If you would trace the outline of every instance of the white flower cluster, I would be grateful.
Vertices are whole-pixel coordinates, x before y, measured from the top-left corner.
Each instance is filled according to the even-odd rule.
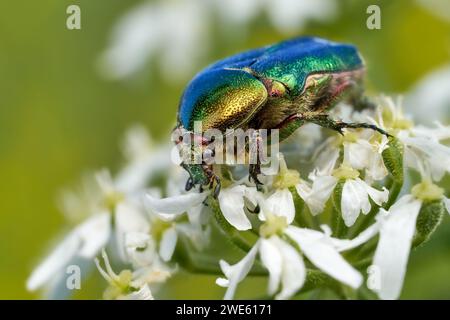
[[[396,299],[400,295],[411,248],[425,242],[436,228],[446,211],[450,211],[450,201],[445,196],[445,190],[436,185],[450,169],[450,149],[444,142],[450,138],[450,127],[438,123],[432,128],[416,126],[390,98],[382,97],[376,110],[357,112],[344,105],[337,107],[335,116],[347,121],[375,123],[390,133],[390,138],[368,129],[346,130],[342,135],[309,125],[304,126],[286,145],[279,157],[280,167],[277,173],[264,171],[262,191],[250,182],[247,175],[239,175],[239,170],[223,165],[215,171],[221,176],[222,188],[217,200],[208,191],[183,191],[187,176],[182,169],[170,162],[170,146],[153,147],[143,128],[135,127],[127,136],[125,152],[128,162],[114,180],[107,171],[98,172],[84,197],[66,193],[64,204],[69,216],[83,218],[61,241],[53,251],[33,272],[26,284],[31,291],[44,287],[51,289],[58,286],[66,267],[81,258],[95,261],[100,272],[110,285],[103,296],[109,299],[152,299],[159,285],[180,269],[214,272],[218,273],[217,285],[226,288],[225,299],[233,298],[239,283],[251,274],[268,275],[267,297],[286,299],[304,291],[321,288],[332,289],[339,297],[350,298],[348,292],[363,291],[366,267],[378,270],[376,280],[368,287],[382,299]],[[213,226],[219,228],[231,243],[243,251],[243,258],[234,264],[209,256],[205,249],[218,240],[210,231]],[[112,269],[106,251],[124,268],[118,275]],[[412,171],[420,174],[419,181],[409,177]],[[105,267],[96,258],[101,253]],[[192,254],[203,259],[191,259]],[[300,145],[302,152],[295,150]]]
[[[174,0],[170,1],[144,1],[125,13],[114,27],[109,47],[105,51],[101,58],[101,70],[105,76],[115,79],[122,79],[132,76],[144,67],[149,60],[154,60],[156,56],[164,75],[170,81],[178,80],[190,74],[198,61],[208,53],[210,49],[208,44],[214,43],[213,25],[217,24],[219,31],[226,32],[236,37],[245,35],[251,22],[260,19],[267,19],[280,33],[298,33],[309,21],[327,21],[333,18],[338,9],[335,0],[279,0],[275,3],[268,0],[231,0],[227,1],[217,0]]]

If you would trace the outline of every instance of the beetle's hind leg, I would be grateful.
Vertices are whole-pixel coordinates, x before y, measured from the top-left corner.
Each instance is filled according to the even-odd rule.
[[[342,122],[338,121],[335,128],[331,128],[341,133],[342,135],[342,129],[345,128],[352,128],[356,129],[361,128],[370,129],[376,131],[385,136],[390,137],[391,135],[383,129],[375,125],[366,123],[350,123]]]
[[[323,127],[331,129],[343,134],[343,129],[345,128],[360,129],[358,128],[370,129],[378,132],[388,137],[392,136],[383,129],[375,125],[367,123],[350,123],[341,121],[337,121],[332,119],[326,114],[319,114],[308,118],[308,121],[319,125]]]

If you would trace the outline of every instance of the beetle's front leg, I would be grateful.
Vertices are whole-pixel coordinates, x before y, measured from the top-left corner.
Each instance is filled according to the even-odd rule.
[[[249,156],[249,162],[250,160],[249,169],[249,181],[254,182],[258,191],[260,190],[263,183],[258,179],[258,175],[261,174],[261,160],[265,162],[265,159],[261,159],[263,156],[261,152],[263,149],[263,145],[262,147],[263,140],[258,130],[253,132],[252,141],[247,145]],[[256,163],[251,163],[254,161]]]
[[[218,176],[214,172],[211,166],[206,164],[186,164],[182,163],[181,166],[189,173],[189,177],[186,183],[185,188],[187,192],[197,185],[199,185],[199,191],[202,192],[204,186],[209,186],[210,189],[214,188],[213,194],[216,199],[220,192],[221,186],[220,180]]]

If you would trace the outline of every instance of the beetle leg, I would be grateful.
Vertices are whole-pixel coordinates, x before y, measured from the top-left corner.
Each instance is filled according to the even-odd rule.
[[[214,188],[213,193],[214,198],[217,198],[220,192],[221,188],[221,184],[220,179],[214,172],[211,166],[207,165],[203,165],[203,169],[205,173],[209,180],[208,184],[210,190]],[[214,185],[215,183],[215,187]]]
[[[258,164],[250,164],[249,167],[249,181],[252,182],[252,180],[255,184],[258,191],[261,191],[261,187],[263,184],[258,178],[258,176],[261,172],[260,163],[256,163]]]
[[[221,188],[221,184],[220,179],[216,176],[218,175],[214,175],[214,179],[216,183],[216,187],[215,185],[213,195],[215,199],[217,199],[219,195]]]
[[[361,128],[370,129],[378,132],[388,137],[392,136],[387,132],[381,128],[380,128],[375,125],[367,123],[349,123],[341,121],[336,121],[330,118],[324,114],[318,114],[307,119],[307,121],[318,124],[323,127],[331,129],[343,134],[342,129],[347,128],[351,128],[356,129]]]
[[[290,136],[294,132],[305,123],[306,118],[303,114],[297,113],[299,114],[294,114],[290,116],[280,123],[275,129],[279,129],[279,140],[280,142],[284,140]]]
[[[191,190],[194,186],[193,180],[192,177],[189,177],[187,181],[186,180],[185,190],[187,191]]]

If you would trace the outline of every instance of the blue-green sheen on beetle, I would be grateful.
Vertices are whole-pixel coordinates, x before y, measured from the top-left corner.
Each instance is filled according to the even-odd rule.
[[[219,61],[209,66],[195,76],[184,91],[179,107],[177,128],[192,132],[195,121],[201,121],[203,130],[215,128],[223,132],[227,129],[279,129],[280,140],[285,139],[307,121],[341,132],[343,128],[369,128],[387,135],[381,128],[365,123],[348,123],[332,120],[327,112],[341,101],[345,101],[360,109],[371,105],[363,95],[364,63],[356,48],[352,45],[336,43],[313,37],[301,37],[237,54]],[[210,165],[204,164],[181,164],[189,172],[190,177],[186,185],[187,191],[196,185],[213,187],[216,181],[215,196],[220,191],[220,182]],[[258,175],[260,171],[259,165],[250,165],[250,178],[259,186]]]

